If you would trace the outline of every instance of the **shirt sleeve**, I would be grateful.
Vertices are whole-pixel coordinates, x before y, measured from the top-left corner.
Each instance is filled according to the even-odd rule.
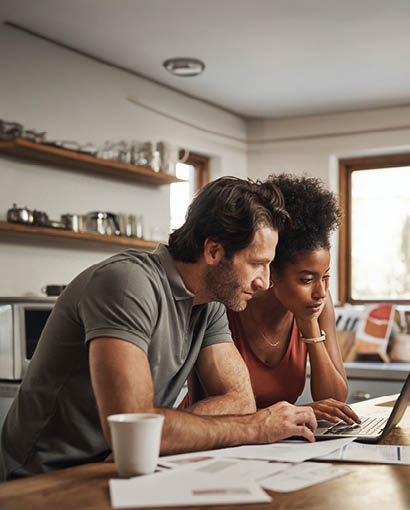
[[[232,336],[229,328],[225,305],[214,302],[209,305],[210,309],[207,326],[201,348],[203,348],[214,344],[227,342],[232,343]]]
[[[95,338],[102,337],[109,337],[122,339],[130,342],[138,346],[147,353],[151,340],[152,332],[158,316],[157,300],[152,280],[146,273],[141,266],[124,261],[104,266],[96,270],[90,279],[79,303],[79,312],[85,328],[85,339],[86,343]]]

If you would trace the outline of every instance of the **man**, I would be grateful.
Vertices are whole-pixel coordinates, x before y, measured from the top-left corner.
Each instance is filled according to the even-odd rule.
[[[1,470],[3,479],[25,476],[77,464],[104,460],[110,452],[110,436],[107,421],[109,414],[133,412],[156,412],[165,416],[161,453],[166,454],[250,443],[268,443],[294,435],[303,436],[312,441],[316,422],[311,408],[297,407],[283,402],[257,412],[247,369],[231,340],[224,305],[236,310],[243,310],[255,291],[269,287],[269,265],[274,256],[279,232],[287,218],[280,191],[270,183],[256,183],[226,176],[209,184],[198,194],[189,208],[185,224],[169,236],[169,247],[162,245],[152,254],[131,250],[114,256],[87,269],[70,283],[58,300],[46,326],[15,401],[6,419],[2,434]],[[173,404],[194,365],[208,397],[189,412],[173,410]]]

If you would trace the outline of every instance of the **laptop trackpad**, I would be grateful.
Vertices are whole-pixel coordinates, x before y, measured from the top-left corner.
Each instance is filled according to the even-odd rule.
[[[315,432],[315,435],[319,435],[324,433],[329,428],[339,424],[344,423],[342,420],[337,423],[332,422],[324,420],[318,420],[317,422],[318,426]]]

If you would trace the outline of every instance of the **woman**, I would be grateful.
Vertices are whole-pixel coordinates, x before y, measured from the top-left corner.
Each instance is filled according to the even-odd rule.
[[[282,174],[269,177],[280,189],[284,196],[286,209],[292,218],[291,226],[281,233],[271,268],[271,287],[268,291],[260,292],[249,302],[247,308],[241,312],[228,311],[228,319],[235,343],[248,367],[258,408],[265,407],[283,399],[294,403],[303,391],[306,380],[306,363],[308,354],[310,363],[311,391],[314,401],[311,405],[317,418],[336,422],[341,418],[348,423],[361,422],[355,413],[344,403],[348,393],[348,385],[337,340],[333,306],[329,290],[330,266],[330,235],[340,224],[340,212],[335,195],[324,188],[319,179]]]

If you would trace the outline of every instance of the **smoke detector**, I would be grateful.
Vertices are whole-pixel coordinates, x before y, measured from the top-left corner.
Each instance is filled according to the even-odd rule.
[[[163,61],[163,66],[172,74],[176,76],[187,77],[197,76],[202,73],[205,68],[205,64],[201,60],[192,58],[171,58]]]

